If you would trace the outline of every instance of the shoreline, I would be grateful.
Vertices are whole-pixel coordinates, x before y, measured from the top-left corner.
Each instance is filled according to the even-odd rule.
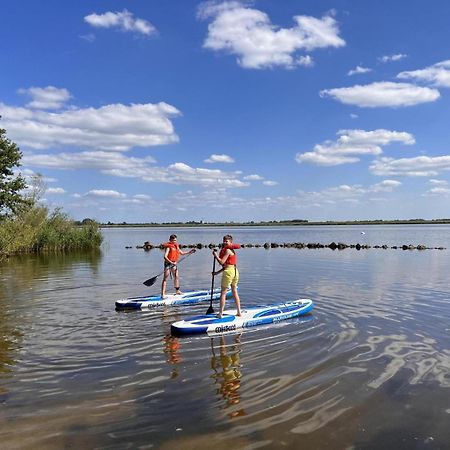
[[[231,222],[223,223],[201,222],[194,222],[146,223],[107,223],[100,224],[100,228],[126,228],[130,227],[155,228],[161,227],[165,228],[186,227],[198,228],[211,227],[259,227],[282,226],[344,226],[348,225],[357,226],[362,225],[366,226],[375,225],[435,225],[450,224],[450,219],[435,219],[431,220],[413,219],[405,220],[373,220],[351,221],[315,221],[311,222],[307,221],[280,221],[258,222]]]

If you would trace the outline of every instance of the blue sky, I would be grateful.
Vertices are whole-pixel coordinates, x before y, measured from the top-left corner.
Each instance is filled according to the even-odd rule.
[[[299,219],[314,220],[337,220],[435,218],[450,217],[450,27],[450,1],[438,0],[426,4],[421,0],[376,1],[274,0],[201,2],[188,0],[78,1],[2,1],[0,100],[1,125],[24,153],[22,174],[42,173],[47,189],[43,199],[49,206],[62,206],[74,219],[93,218],[103,222],[231,221]]]

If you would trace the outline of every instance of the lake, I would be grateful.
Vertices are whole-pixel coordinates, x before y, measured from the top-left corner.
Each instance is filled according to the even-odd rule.
[[[450,449],[450,284],[450,225],[375,225],[369,226],[322,226],[243,228],[124,228],[103,230],[105,241],[100,252],[64,255],[38,255],[15,257],[0,265],[0,403],[0,441],[5,449],[212,449]],[[184,317],[206,312],[209,304],[126,312],[114,310],[115,299],[159,293],[161,277],[150,289],[141,283],[162,271],[162,251],[135,249],[145,241],[157,244],[166,241],[173,231],[181,244],[218,243],[227,232],[239,243],[302,242],[383,245],[422,244],[431,247],[444,246],[447,250],[345,249],[245,248],[237,251],[241,278],[239,286],[243,306],[304,298],[312,298],[316,306],[310,315],[233,334],[177,338],[170,335],[170,323]],[[201,249],[180,264],[181,290],[211,287],[212,255],[209,249]]]

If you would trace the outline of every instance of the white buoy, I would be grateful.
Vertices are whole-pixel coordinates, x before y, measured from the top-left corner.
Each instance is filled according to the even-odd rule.
[[[366,233],[363,231],[361,231],[361,235],[364,235]]]

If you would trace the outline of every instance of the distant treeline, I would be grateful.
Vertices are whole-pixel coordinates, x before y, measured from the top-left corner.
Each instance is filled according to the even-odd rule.
[[[292,219],[294,220],[266,221],[257,222],[253,221],[243,222],[236,222],[232,221],[226,222],[210,222],[198,221],[176,222],[168,222],[130,223],[126,222],[118,223],[107,222],[100,225],[102,228],[115,227],[207,227],[254,226],[283,226],[338,225],[385,225],[432,224],[450,224],[450,219],[434,219],[430,220],[422,219],[375,220],[321,221],[311,221],[300,219]],[[85,219],[79,223],[80,225],[92,219]]]

